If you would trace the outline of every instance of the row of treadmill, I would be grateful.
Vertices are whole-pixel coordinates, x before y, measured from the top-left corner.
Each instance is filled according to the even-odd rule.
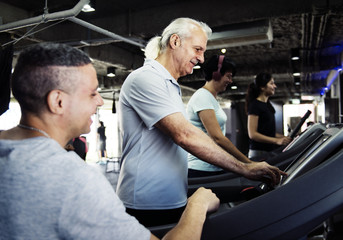
[[[343,125],[339,124],[325,125],[317,123],[310,126],[304,131],[295,137],[289,145],[271,152],[264,156],[253,160],[258,161],[265,161],[285,171],[288,175],[282,178],[278,186],[271,187],[264,183],[250,180],[233,173],[227,173],[215,176],[196,178],[189,178],[189,196],[200,186],[211,189],[220,198],[221,204],[217,211],[208,215],[202,233],[202,239],[207,240],[233,239],[238,240],[266,240],[270,239],[287,240],[313,239],[317,236],[327,240],[340,239],[339,232],[340,216],[343,212]],[[150,227],[151,232],[160,238],[176,224]],[[308,113],[302,119],[296,128],[297,133]]]

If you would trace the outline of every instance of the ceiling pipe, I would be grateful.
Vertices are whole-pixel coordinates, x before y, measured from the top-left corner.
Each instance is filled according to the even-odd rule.
[[[78,15],[82,9],[84,5],[89,3],[91,1],[89,0],[81,0],[71,9],[67,10],[53,13],[49,13],[34,17],[9,23],[0,25],[0,32],[2,32],[17,29],[26,27],[34,25],[41,23],[45,23],[51,21],[61,20]]]
[[[114,39],[117,39],[130,44],[143,48],[146,46],[143,44],[132,40],[121,36],[99,27],[82,20],[75,17],[72,17],[68,19],[68,20],[80,25],[97,32],[110,37]]]
[[[44,14],[39,16],[10,23],[0,25],[0,32],[12,30],[22,28],[34,25],[41,23],[45,23],[51,21],[67,19],[75,23],[110,37],[116,39],[120,40],[127,43],[143,48],[146,46],[141,43],[132,40],[121,36],[84,21],[74,17],[80,13],[84,5],[89,3],[91,0],[80,0],[75,6],[75,7],[69,10],[62,11],[54,13],[50,13]]]

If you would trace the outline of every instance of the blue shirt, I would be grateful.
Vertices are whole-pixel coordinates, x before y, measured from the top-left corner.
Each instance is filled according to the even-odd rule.
[[[200,88],[193,94],[188,103],[187,108],[187,112],[189,119],[192,124],[200,129],[207,134],[207,132],[198,114],[201,111],[210,109],[214,110],[216,118],[220,126],[222,132],[225,137],[226,131],[226,125],[227,117],[225,113],[218,102],[212,94],[207,90],[203,88]],[[188,168],[196,170],[207,171],[221,171],[224,170],[214,165],[208,163],[200,159],[189,153],[188,156]]]
[[[171,209],[181,207],[185,205],[187,201],[187,152],[173,142],[173,140],[154,126],[158,121],[171,114],[180,112],[186,117],[185,109],[182,101],[180,87],[178,83],[162,65],[154,60],[149,59],[145,61],[144,66],[131,73],[124,82],[120,92],[118,113],[119,117],[119,126],[122,138],[122,164],[117,187],[117,194],[124,203],[126,207],[137,209]]]
[[[51,240],[66,239],[105,239],[150,239],[150,232],[133,217],[127,214],[124,206],[115,193],[113,188],[103,174],[99,170],[89,166],[74,152],[68,152],[55,141],[44,137],[37,137],[23,140],[0,140],[0,239],[47,239]]]

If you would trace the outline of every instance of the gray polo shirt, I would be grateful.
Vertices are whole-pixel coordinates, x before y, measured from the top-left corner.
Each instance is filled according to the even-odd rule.
[[[182,101],[180,87],[178,83],[162,65],[154,60],[146,60],[144,66],[131,73],[125,81],[121,89],[119,100],[119,123],[121,134],[123,139],[122,166],[117,187],[117,194],[124,203],[126,207],[137,209],[171,209],[181,207],[185,205],[187,201],[187,152],[173,142],[171,138],[163,133],[154,126],[158,121],[171,114],[181,112],[186,118],[185,108]]]

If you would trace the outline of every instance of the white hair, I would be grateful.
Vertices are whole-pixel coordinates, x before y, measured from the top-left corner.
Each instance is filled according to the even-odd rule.
[[[212,32],[211,28],[206,24],[202,22],[189,18],[177,18],[170,23],[163,31],[162,36],[156,36],[151,39],[146,46],[145,50],[145,54],[146,58],[151,59],[157,59],[158,55],[164,52],[168,45],[169,40],[172,35],[176,34],[182,39],[189,37],[191,34],[191,30],[198,28],[201,28],[207,36],[208,39],[211,36]]]

